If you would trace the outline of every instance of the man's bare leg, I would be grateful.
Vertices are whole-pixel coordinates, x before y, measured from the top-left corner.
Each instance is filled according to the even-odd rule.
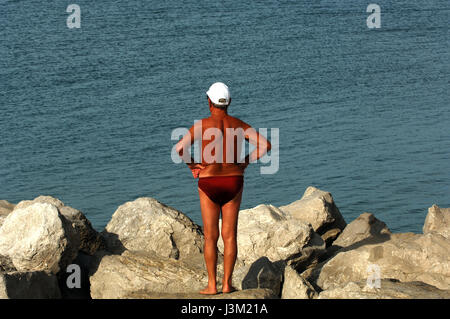
[[[208,286],[199,292],[202,294],[217,294],[216,277],[217,255],[217,243],[219,235],[219,226],[220,206],[214,202],[199,188],[199,193],[201,210],[203,223],[204,239],[204,256],[208,274]]]
[[[222,206],[222,226],[221,233],[224,245],[224,273],[222,282],[223,284],[223,293],[228,293],[237,290],[232,285],[232,274],[235,264],[237,256],[237,231],[238,215],[242,197],[243,187],[240,192],[229,202]]]

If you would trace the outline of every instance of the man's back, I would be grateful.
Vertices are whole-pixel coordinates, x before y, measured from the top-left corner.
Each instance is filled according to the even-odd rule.
[[[212,114],[209,118],[202,119],[201,123],[202,165],[206,166],[200,173],[199,177],[216,176],[223,176],[244,175],[244,168],[238,163],[243,163],[243,158],[241,158],[241,146],[246,137],[245,130],[252,128],[248,124],[237,118],[224,113],[222,114]]]

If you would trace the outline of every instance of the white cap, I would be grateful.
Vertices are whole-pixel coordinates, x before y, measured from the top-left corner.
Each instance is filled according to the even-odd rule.
[[[212,84],[209,89],[206,93],[212,102],[216,105],[223,106],[227,106],[230,102],[230,93],[228,88],[224,83],[220,82],[215,82],[217,83]]]

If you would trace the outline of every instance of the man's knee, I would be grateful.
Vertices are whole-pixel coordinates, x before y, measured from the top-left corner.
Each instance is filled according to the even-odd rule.
[[[212,242],[217,243],[219,236],[218,230],[205,230],[204,232],[204,236],[205,242]]]
[[[221,235],[224,242],[225,243],[232,242],[236,240],[236,232],[234,229],[226,227],[227,228],[222,228]]]

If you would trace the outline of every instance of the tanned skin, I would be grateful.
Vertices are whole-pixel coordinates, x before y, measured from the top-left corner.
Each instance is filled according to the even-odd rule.
[[[229,115],[226,108],[216,107],[208,97],[208,102],[211,116],[200,121],[193,125],[185,136],[177,143],[176,150],[191,170],[194,178],[214,176],[229,176],[244,175],[245,170],[249,163],[256,161],[271,149],[271,144],[265,137],[261,135],[249,125],[239,119]],[[208,286],[199,293],[204,294],[217,294],[216,274],[217,260],[217,243],[219,236],[219,217],[222,212],[222,226],[221,233],[224,245],[224,272],[222,282],[222,293],[228,293],[236,290],[232,285],[232,275],[237,255],[237,233],[238,215],[241,202],[243,189],[229,202],[221,206],[213,201],[198,187],[204,234],[204,256],[208,274]],[[245,132],[245,140],[256,146],[254,150],[246,156],[243,162],[239,163],[237,151],[237,142],[234,143],[233,161],[226,160],[227,140],[226,128],[242,128]],[[201,138],[208,128],[217,128],[223,133],[223,158],[222,163],[205,160],[205,148],[215,140],[213,135],[210,140]],[[196,164],[190,154],[183,153],[183,149],[188,150],[197,139],[202,139],[202,162]]]

